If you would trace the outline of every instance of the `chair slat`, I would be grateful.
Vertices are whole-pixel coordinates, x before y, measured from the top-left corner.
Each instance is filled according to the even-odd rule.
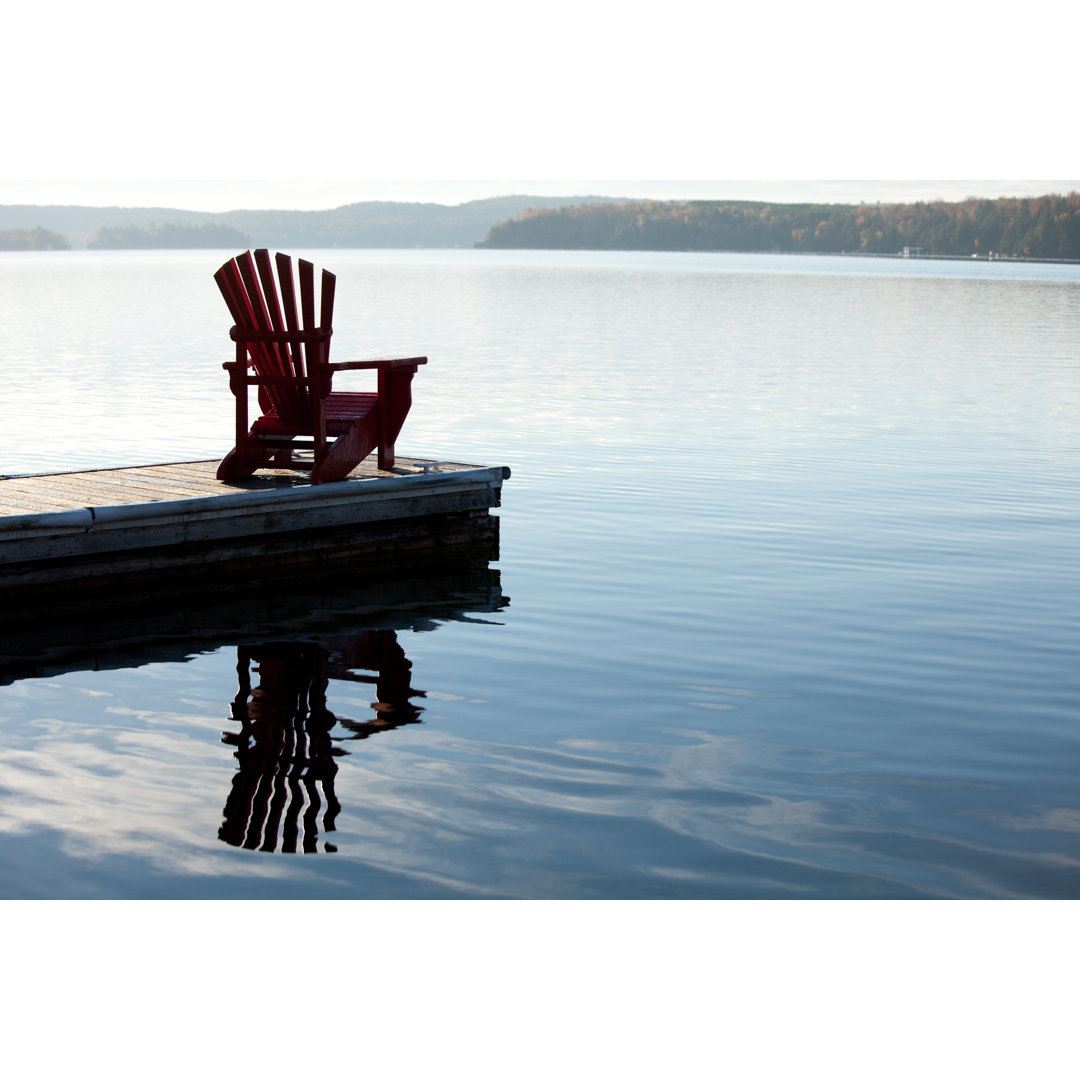
[[[336,283],[336,276],[325,268],[322,273],[321,293],[320,328],[330,329],[333,324],[333,311]],[[329,341],[323,349],[323,359],[326,363],[329,358]]]
[[[276,259],[281,290],[281,296],[286,324],[289,331],[294,333],[299,330],[291,257],[286,254],[277,252]]]
[[[257,249],[254,255],[271,326],[277,332],[283,331],[285,327],[278,296],[278,289],[273,266],[270,260],[269,253],[266,249]],[[285,373],[291,373],[294,369],[287,345],[283,343],[277,346],[278,359]]]
[[[247,295],[252,329],[272,329],[266,309],[257,277],[257,273],[252,253],[248,251],[236,257],[235,262],[245,291]]]
[[[247,327],[250,321],[249,314],[245,307],[246,298],[240,285],[238,271],[233,260],[225,264],[215,273],[214,278],[223,296],[235,325],[243,327]]]
[[[242,289],[246,295],[246,320],[240,324],[252,329],[271,331],[272,327],[258,281],[255,264],[250,251],[236,257],[235,261]],[[284,374],[276,351],[269,345],[249,345],[249,352],[257,367],[262,369],[266,374]]]
[[[245,283],[241,265],[244,256],[238,256],[221,267],[215,277],[237,326],[247,330],[262,329],[260,322]],[[275,371],[268,345],[248,345],[247,353],[256,366],[269,373]],[[266,390],[260,390],[260,404],[264,410],[276,407],[276,403]],[[251,253],[245,253],[249,261]]]
[[[286,329],[278,293],[278,281],[292,289],[292,274],[291,261],[287,255],[283,266],[281,259],[277,258],[278,280],[275,280],[274,266],[266,249],[256,249],[254,256],[263,290],[267,312],[273,330],[283,334]],[[267,387],[274,401],[279,415],[293,423],[303,423],[310,414],[310,398],[307,388],[300,384],[285,384]],[[294,344],[291,351],[287,342],[282,340],[269,347],[274,350],[278,375],[303,377],[306,373],[299,344]]]
[[[249,251],[237,257],[240,275],[248,295],[255,329],[267,331],[282,330],[283,326],[272,269],[267,251],[260,249],[253,256]],[[294,424],[306,422],[310,409],[308,393],[304,387],[269,384],[264,388],[275,410],[282,419]],[[264,344],[250,343],[249,350],[258,370],[264,375],[290,376],[294,372],[286,343]],[[266,282],[265,294],[260,285],[260,279]]]
[[[300,283],[301,303],[301,310],[304,330],[316,329],[314,298],[314,265],[307,260],[297,259]]]
[[[307,260],[297,259],[300,288],[301,312],[304,330],[311,330],[316,329],[315,317],[314,280],[314,265]],[[305,349],[306,369],[315,376],[319,353],[318,347],[308,344]],[[322,386],[313,386],[313,391],[321,394]]]

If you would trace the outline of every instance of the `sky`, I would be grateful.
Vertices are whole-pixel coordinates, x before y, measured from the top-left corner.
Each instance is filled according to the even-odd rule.
[[[887,7],[829,0],[795,7],[774,3],[729,7],[671,0],[662,7],[638,7],[595,0],[553,0],[523,7],[473,0],[427,8],[324,1],[308,8],[275,0],[192,0],[171,10],[115,0],[89,5],[61,1],[54,5],[24,5],[5,15],[5,61],[0,74],[5,110],[0,203],[164,206],[213,211],[241,208],[319,209],[370,199],[456,203],[500,194],[619,195],[660,198],[760,198],[778,201],[886,201],[1080,190],[1080,143],[1074,138],[1075,43],[1080,37],[1080,4],[1044,3],[1030,19],[969,2],[912,0]]]

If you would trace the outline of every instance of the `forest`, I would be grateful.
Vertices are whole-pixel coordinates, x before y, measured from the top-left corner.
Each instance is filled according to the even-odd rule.
[[[64,250],[70,249],[71,245],[67,237],[39,226],[34,228],[25,228],[0,230],[0,251],[31,251]]]
[[[518,248],[823,253],[894,255],[906,248],[919,248],[925,256],[954,257],[974,256],[1080,260],[1080,193],[1029,198],[970,199],[956,203],[936,201],[881,205],[778,204],[734,201],[643,201],[527,210],[518,216],[492,227],[482,246],[492,248]]]
[[[0,237],[7,236],[9,249],[29,249],[43,239],[33,232],[37,225],[55,234],[65,247],[97,249],[203,247],[238,250],[249,245],[290,250],[301,248],[475,248],[496,222],[518,215],[528,207],[541,208],[597,202],[596,197],[556,197],[513,195],[477,200],[453,206],[431,203],[360,202],[320,211],[270,210],[233,210],[216,213],[157,207],[119,207],[0,205]]]
[[[168,249],[245,248],[249,242],[247,236],[237,229],[218,224],[183,225],[173,224],[158,225],[122,225],[102,227],[97,234],[86,242],[86,248],[107,250],[128,249]]]

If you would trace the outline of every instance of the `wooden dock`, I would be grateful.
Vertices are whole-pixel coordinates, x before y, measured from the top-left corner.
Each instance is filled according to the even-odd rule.
[[[498,519],[488,513],[497,504],[509,469],[399,457],[393,470],[378,471],[373,458],[364,461],[345,481],[311,486],[303,473],[267,470],[242,481],[222,482],[216,479],[217,462],[203,461],[52,474],[0,477],[0,594],[7,602],[23,594],[41,598],[82,588],[115,593],[122,586],[172,575],[217,575],[314,563],[324,566],[338,559],[371,557],[478,542],[497,543]]]

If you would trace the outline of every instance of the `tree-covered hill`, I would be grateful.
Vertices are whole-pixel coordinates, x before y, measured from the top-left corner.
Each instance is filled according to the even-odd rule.
[[[22,251],[65,250],[71,247],[70,241],[64,236],[38,226],[30,229],[25,228],[0,230],[0,251]]]
[[[237,210],[215,213],[162,208],[17,205],[0,205],[0,232],[25,232],[40,227],[68,237],[73,247],[188,247],[196,239],[205,247],[237,248],[237,236],[247,237],[239,246],[266,247],[287,250],[334,247],[381,248],[474,248],[498,221],[518,215],[528,207],[552,207],[594,201],[589,199],[512,195],[453,205],[427,203],[361,202],[321,211],[269,210]],[[196,237],[194,230],[205,230]]]
[[[993,255],[1045,259],[1080,259],[1080,193],[1029,198],[969,199],[959,203],[933,202],[881,205],[776,204],[732,201],[634,202],[526,210],[522,215],[494,226],[486,238],[484,247],[585,249],[894,254],[909,246],[931,256]]]
[[[235,228],[213,223],[206,223],[198,225],[153,225],[144,227],[137,225],[102,227],[96,236],[86,242],[86,248],[93,249],[206,249],[219,248],[244,249],[248,243],[246,235]]]
[[[789,204],[736,201],[638,201],[507,196],[451,206],[429,203],[363,202],[321,211],[239,210],[217,213],[151,208],[52,206],[0,206],[0,249],[204,247],[228,249],[263,246],[291,251],[307,248],[437,248],[460,247],[838,253],[895,255],[907,246],[935,256],[998,256],[1080,260],[1080,193],[1065,195],[883,205]]]

